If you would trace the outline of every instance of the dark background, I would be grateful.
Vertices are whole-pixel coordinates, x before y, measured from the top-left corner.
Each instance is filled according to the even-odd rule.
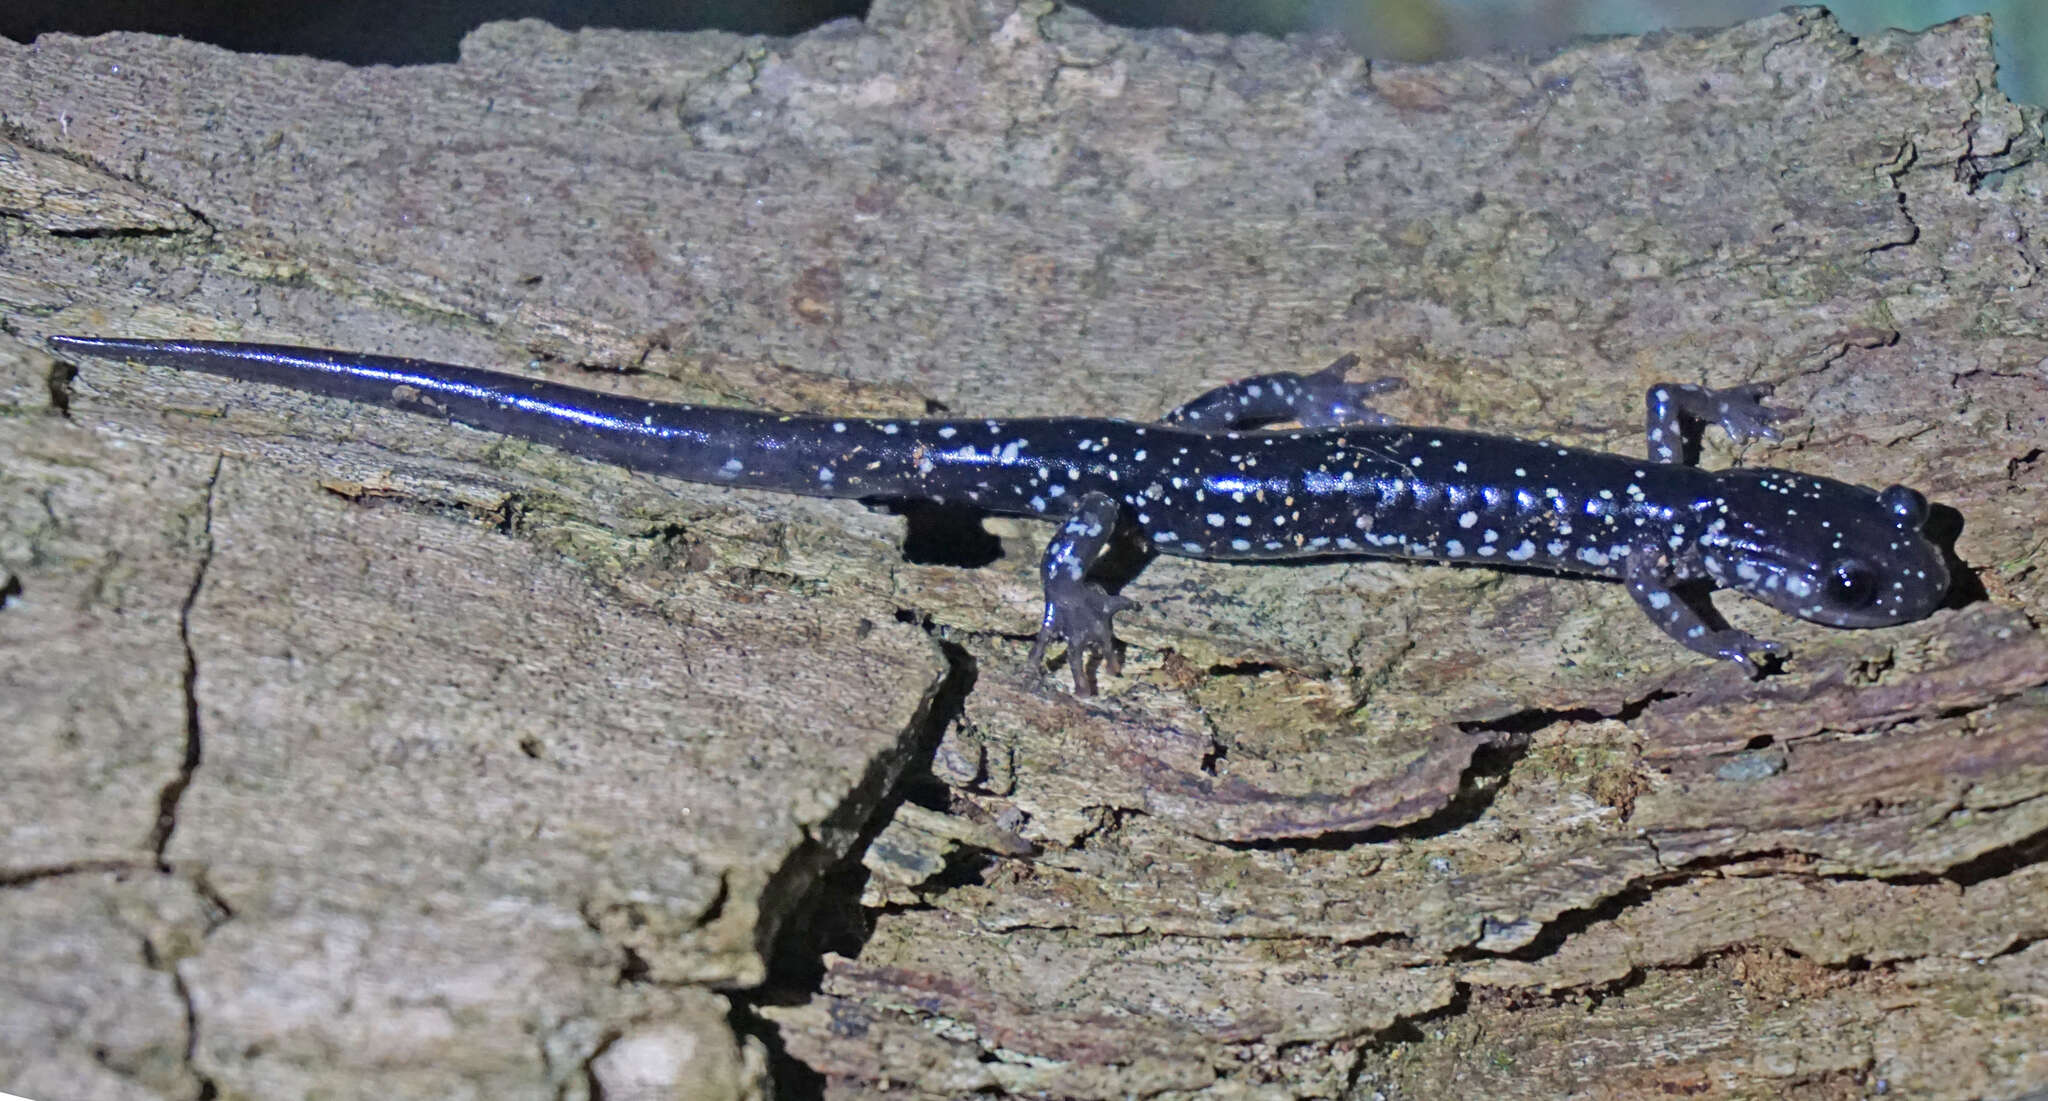
[[[564,28],[599,27],[676,31],[718,28],[744,33],[791,35],[831,19],[861,16],[867,4],[853,0],[593,0],[341,0],[316,4],[270,0],[0,0],[0,35],[24,42],[51,30],[85,35],[123,29],[178,35],[240,51],[308,55],[357,64],[419,64],[453,62],[461,36],[485,21],[533,17]],[[1371,57],[1419,60],[1498,50],[1540,52],[1582,35],[1640,32],[1664,27],[1724,25],[1776,10],[1783,0],[1167,0],[1098,0],[1077,4],[1113,23],[1210,31],[1284,33],[1307,30],[1341,33]],[[1851,33],[1869,34],[1894,25],[1916,30],[1974,11],[1990,10],[1997,20],[2002,86],[2016,100],[2048,103],[2048,0],[1844,0],[1832,6]]]

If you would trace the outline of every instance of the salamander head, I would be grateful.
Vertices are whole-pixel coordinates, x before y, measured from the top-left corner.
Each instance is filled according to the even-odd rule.
[[[1942,554],[1923,532],[1929,505],[1920,493],[1898,484],[1879,491],[1809,475],[1769,469],[1735,469],[1721,472],[1713,499],[1705,502],[1701,517],[1706,526],[1697,543],[1703,565],[1714,581],[1803,619],[1833,627],[1877,627],[1916,620],[1930,614],[1944,599],[1950,582]]]

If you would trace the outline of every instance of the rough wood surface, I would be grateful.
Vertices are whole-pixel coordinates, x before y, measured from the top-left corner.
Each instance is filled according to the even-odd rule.
[[[1063,1096],[2014,1096],[2048,1081],[2048,501],[2048,313],[2040,117],[1996,92],[1984,22],[1856,41],[1814,9],[1707,34],[1601,41],[1543,59],[1374,67],[1333,42],[1123,31],[1042,3],[883,0],[868,17],[786,40],[484,27],[453,66],[368,70],[129,35],[0,46],[0,1089],[38,1097],[688,1097],[996,1091]],[[1770,380],[1807,414],[1781,444],[1707,456],[1920,487],[1961,516],[1956,606],[1904,629],[1833,633],[1728,601],[1734,622],[1797,647],[1781,673],[1755,685],[1666,644],[1613,585],[1359,560],[1270,569],[1158,561],[1130,588],[1127,674],[1080,702],[1024,666],[1038,526],[992,521],[1003,555],[978,569],[903,554],[906,521],[855,506],[671,484],[417,418],[117,364],[54,362],[38,338],[64,331],[266,339],[442,357],[654,396],[855,412],[1154,415],[1218,380],[1358,352],[1410,383],[1389,405],[1406,418],[1633,450],[1648,382]]]

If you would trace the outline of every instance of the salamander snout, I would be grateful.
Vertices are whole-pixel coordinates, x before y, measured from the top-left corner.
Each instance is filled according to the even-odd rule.
[[[1715,581],[1805,620],[1835,627],[1854,628],[1887,626],[1923,618],[1942,604],[1950,579],[1941,550],[1924,533],[1929,507],[1921,493],[1897,484],[1878,491],[1812,476],[1772,470],[1724,471],[1725,482],[1707,514],[1708,522],[1700,543],[1703,565]]]

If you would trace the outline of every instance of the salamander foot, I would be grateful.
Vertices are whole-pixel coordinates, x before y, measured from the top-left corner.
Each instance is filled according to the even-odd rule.
[[[1108,592],[1093,581],[1083,580],[1048,586],[1048,597],[1039,631],[1029,656],[1034,668],[1041,665],[1051,642],[1064,640],[1077,696],[1093,695],[1096,687],[1089,657],[1098,658],[1103,669],[1112,675],[1120,673],[1121,661],[1115,649],[1112,622],[1113,614],[1136,606],[1134,601]]]
[[[1787,647],[1778,642],[1758,639],[1746,632],[1732,628],[1723,628],[1687,645],[1694,650],[1730,661],[1742,668],[1751,680],[1762,677],[1762,670],[1750,655],[1754,653],[1781,655],[1787,652]]]

